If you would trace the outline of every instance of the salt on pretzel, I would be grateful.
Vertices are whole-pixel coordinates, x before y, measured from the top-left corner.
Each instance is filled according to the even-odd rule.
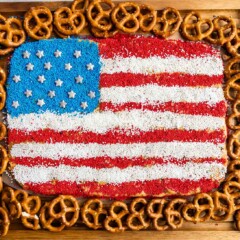
[[[84,13],[86,10],[89,4],[89,0],[74,0],[71,6],[72,13],[73,12],[77,12],[78,11],[82,13]]]
[[[224,193],[220,193],[219,191],[216,191],[210,194],[213,200],[214,206],[214,208],[212,212],[211,218],[216,221],[220,221],[227,220],[231,215],[234,209],[232,200],[228,195]]]
[[[123,202],[119,201],[114,201],[111,205],[109,209],[109,213],[110,215],[106,217],[106,218],[104,221],[104,226],[107,231],[114,232],[122,232],[126,230],[126,226],[124,226],[124,218],[126,218],[128,216],[129,212],[127,204]],[[114,225],[111,223],[115,223]]]
[[[176,198],[172,200],[171,200],[167,205],[164,211],[166,218],[168,223],[171,228],[176,229],[181,227],[183,223],[183,218],[181,215],[181,211],[183,206],[186,202],[186,199],[180,198]]]
[[[240,113],[239,109],[240,105],[240,99],[238,100],[236,100],[233,104],[232,108],[233,112],[227,117],[226,122],[227,126],[231,129],[233,130],[237,130],[240,129]]]
[[[233,181],[227,181],[229,182],[225,182],[223,186],[223,192],[230,197],[234,205],[234,210],[236,210],[240,209],[240,183]]]
[[[26,36],[22,26],[22,21],[16,18],[6,18],[0,14],[0,44],[4,45],[6,47],[17,47],[21,45],[26,40]]]
[[[6,73],[4,69],[0,67],[0,84],[4,85],[6,81],[6,77],[7,79],[6,74]]]
[[[150,222],[147,216],[146,212],[147,200],[144,198],[142,198],[138,197],[140,198],[135,198],[131,203],[129,208],[130,212],[130,213],[127,218],[126,222],[129,229],[134,230],[140,230],[148,228],[150,224]]]
[[[4,208],[2,207],[0,207],[0,223],[1,221],[0,228],[0,236],[2,237],[7,235],[9,228],[10,222],[10,218],[9,220],[8,214]]]
[[[240,57],[240,27],[239,29],[238,27],[237,32],[235,36],[232,40],[227,42],[225,45],[228,52],[234,57]]]
[[[229,79],[227,80],[226,85],[224,92],[225,94],[225,98],[228,100],[233,101],[239,98],[240,96],[240,86],[239,82],[240,78],[240,73],[237,74],[233,76]]]
[[[67,227],[71,227],[72,226],[77,222],[79,216],[79,212],[80,208],[77,199],[70,195],[61,195],[51,201],[49,205],[48,210],[50,216],[56,219],[61,219],[62,223]],[[68,218],[67,216],[70,212],[71,214],[71,218]]]
[[[6,169],[9,161],[7,151],[1,144],[0,146],[0,174],[4,174],[3,173]]]
[[[163,199],[158,198],[156,199],[152,199],[148,204],[147,209],[147,213],[150,218],[153,219],[153,228],[159,231],[163,231],[169,228],[169,226],[167,222],[167,220],[164,214],[164,210],[168,202],[167,200],[163,198]]]
[[[82,219],[84,224],[90,228],[93,229],[99,229],[103,228],[103,222],[107,215],[107,211],[103,206],[103,202],[99,199],[90,199],[86,201],[82,207],[81,212]]]
[[[195,195],[192,203],[185,204],[182,209],[182,213],[185,220],[196,223],[199,222],[201,222],[209,220],[212,214],[213,209],[214,209],[212,197],[206,193],[200,193],[196,195]]]
[[[234,132],[229,136],[227,143],[227,151],[228,155],[232,158],[230,159],[239,159],[240,161],[240,130],[238,130]],[[228,169],[231,171],[233,171],[233,167],[232,167]],[[234,161],[230,161],[230,165],[232,162]]]
[[[176,32],[179,28],[181,24],[182,20],[181,16],[178,10],[177,9],[168,7],[169,8],[166,8],[161,12],[159,17],[157,17],[156,25],[153,28],[153,33],[157,36],[164,38],[166,38],[170,36]]]
[[[229,161],[228,170],[228,172],[231,172],[229,173],[234,172],[239,172],[240,174],[240,160],[239,159],[237,160],[233,160]]]
[[[181,33],[183,36],[185,38],[192,41],[199,41],[205,38],[210,35],[213,30],[213,24],[211,20],[209,19],[202,19],[199,13],[194,11],[192,11],[185,16],[181,25]]]
[[[50,216],[49,212],[49,208],[50,202],[45,202],[45,204],[41,207],[40,214],[40,221],[43,228],[53,232],[58,232],[62,231],[65,227],[66,226],[61,220],[61,218],[57,218],[57,219],[51,216]]]
[[[219,16],[215,18],[214,18],[212,22],[213,22],[213,29],[212,33],[208,36],[206,38],[207,41],[213,44],[222,45],[229,41],[230,41],[235,37],[237,28],[236,29],[236,24],[234,20],[230,17],[224,16]],[[224,25],[223,23],[224,21]]]
[[[86,13],[88,20],[90,23],[91,27],[96,28],[103,31],[109,31],[113,26],[110,15],[115,5],[113,4],[111,0],[95,0],[91,2],[88,7]]]
[[[54,24],[58,31],[59,32],[64,35],[76,35],[80,33],[84,28],[86,24],[86,20],[84,15],[81,11],[77,11],[73,12],[72,11],[70,8],[66,7],[61,7],[54,12]]]
[[[35,230],[39,230],[41,228],[39,222],[39,217],[36,215],[32,215],[26,212],[22,212],[21,220],[23,225],[27,228],[30,229]]]
[[[227,63],[224,69],[224,73],[227,79],[228,79],[239,73],[240,73],[240,57],[237,57],[230,59]]]
[[[51,11],[46,7],[42,6],[37,6],[39,7],[33,7],[27,12],[26,13],[24,19],[24,27],[29,36],[34,39],[39,40],[43,39],[47,39],[51,37],[52,29],[53,29],[52,24],[53,19]]]
[[[113,22],[117,28],[117,29],[121,30],[126,33],[135,33],[139,28],[140,27],[138,19],[140,12],[140,8],[138,4],[133,2],[121,2],[123,3],[119,3],[112,11],[111,16]]]
[[[138,17],[139,21],[139,25],[140,29],[144,32],[150,32],[152,30],[156,23],[157,19],[157,11],[155,10],[151,7],[147,5],[143,4],[141,5],[140,6],[140,12]]]

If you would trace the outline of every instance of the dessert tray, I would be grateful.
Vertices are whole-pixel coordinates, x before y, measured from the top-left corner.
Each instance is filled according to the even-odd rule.
[[[240,221],[240,107],[240,40],[239,5],[238,1],[189,1],[147,1],[142,3],[104,0],[85,1],[76,0],[72,2],[53,1],[49,2],[0,2],[0,105],[3,120],[0,124],[1,180],[0,188],[1,192],[0,221],[1,236],[17,239],[36,238],[67,239],[82,236],[87,239],[106,239],[112,232],[111,239],[119,239],[124,237],[140,239],[207,239],[210,235],[212,240],[221,238],[228,239],[239,239]],[[148,185],[141,191],[135,186],[129,185],[125,192],[116,189],[114,194],[105,189],[112,189],[105,182],[105,177],[101,186],[93,187],[89,185],[84,188],[82,196],[91,196],[77,198],[71,195],[59,195],[51,196],[51,192],[56,193],[65,191],[74,194],[77,190],[71,184],[72,193],[67,184],[60,184],[53,179],[50,185],[36,186],[28,183],[28,178],[35,179],[34,172],[26,176],[20,174],[15,161],[27,166],[27,159],[14,160],[14,146],[6,146],[7,135],[11,142],[27,141],[44,137],[45,132],[40,136],[26,136],[20,125],[27,123],[24,119],[15,122],[14,118],[5,119],[5,102],[8,113],[19,115],[19,102],[13,99],[15,88],[11,88],[12,84],[4,85],[9,77],[16,83],[21,82],[21,77],[15,74],[24,65],[29,76],[34,67],[32,63],[26,64],[31,54],[26,46],[34,47],[34,41],[42,50],[36,49],[36,65],[47,52],[42,51],[49,48],[43,42],[38,44],[38,40],[56,38],[65,40],[65,44],[77,45],[77,35],[84,39],[93,39],[99,43],[101,57],[109,54],[107,45],[119,52],[119,46],[115,46],[114,38],[120,35],[122,45],[129,51],[137,52],[141,56],[146,53],[127,43],[136,36],[135,43],[144,45],[145,51],[152,51],[143,38],[150,35],[149,42],[157,38],[187,41],[169,42],[169,46],[162,46],[168,54],[174,44],[179,44],[186,52],[186,59],[191,54],[190,45],[201,57],[202,51],[211,53],[214,59],[212,64],[218,65],[221,58],[223,62],[223,73],[218,73],[221,69],[221,61],[218,70],[214,69],[220,77],[224,73],[224,82],[222,86],[227,106],[223,100],[222,105],[208,110],[211,116],[220,116],[226,112],[226,131],[221,128],[223,134],[215,143],[224,141],[227,133],[226,148],[221,149],[222,157],[216,165],[220,168],[214,172],[211,168],[204,171],[205,176],[214,176],[216,181],[201,182],[197,187],[189,180],[190,187],[186,185],[183,190],[176,187],[179,183],[175,182],[175,189],[162,180],[161,185],[166,185],[162,192],[155,192]],[[53,58],[59,58],[63,52],[57,49],[65,49],[61,41],[54,41],[50,46],[54,47]],[[97,57],[91,59],[91,63],[87,62],[86,67],[89,72],[98,68]],[[28,105],[34,113],[35,105],[41,107],[46,104],[43,99],[38,99],[34,106]],[[98,93],[96,89],[87,92],[89,99],[98,98]],[[82,101],[79,105],[83,112],[91,107],[88,102]],[[73,48],[75,62],[85,50],[78,51]],[[76,92],[68,90],[68,98],[75,98]],[[32,96],[32,91],[27,89],[24,94],[27,99]],[[190,168],[187,176],[191,178],[197,171]],[[60,109],[65,109],[67,103],[63,100],[59,103]],[[57,88],[64,83],[58,78],[54,83]],[[44,64],[45,71],[53,67],[50,62]],[[74,64],[66,63],[65,70],[70,71]],[[42,83],[47,79],[37,74],[38,82]],[[19,128],[20,132],[14,132],[11,128],[14,124]],[[48,91],[49,98],[55,97],[55,91]],[[206,78],[197,80],[207,87]],[[217,80],[210,77],[208,81],[216,81],[215,88],[220,85]],[[86,41],[90,46],[94,55],[94,44]],[[75,80],[80,84],[83,80],[79,75]],[[19,65],[11,66],[13,60],[19,61]],[[62,133],[50,140],[63,138]],[[107,105],[99,107],[108,109],[115,107]],[[181,56],[177,48],[173,54]],[[106,78],[104,84],[111,84],[110,80]],[[148,71],[154,72],[154,68],[149,67]],[[206,157],[203,152],[199,159]],[[125,75],[121,75],[123,85]],[[69,174],[69,178],[74,178],[74,174]],[[117,107],[130,107],[125,104]],[[202,168],[210,166],[203,163]],[[90,75],[92,81],[97,80]],[[120,166],[120,162],[112,163]],[[227,168],[226,176],[223,168]],[[7,93],[10,100],[6,101]],[[50,127],[50,121],[45,126]],[[29,154],[35,151],[33,147]],[[203,46],[202,42],[209,43]],[[111,69],[104,70],[109,73]],[[118,102],[122,99],[116,97]],[[135,81],[141,82],[141,78]],[[217,101],[214,97],[211,101]],[[183,95],[188,98],[189,94]],[[16,180],[11,177],[15,175]],[[169,169],[174,173],[174,169]],[[92,187],[92,192],[88,189]]]

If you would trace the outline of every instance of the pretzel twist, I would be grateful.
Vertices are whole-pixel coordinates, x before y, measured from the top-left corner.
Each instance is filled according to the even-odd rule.
[[[230,59],[227,63],[224,69],[224,73],[227,79],[228,79],[239,73],[240,73],[240,59],[239,57],[235,57],[235,58]]]
[[[193,202],[194,203],[189,203],[183,206],[182,211],[183,216],[185,220],[196,223],[199,222],[201,222],[209,220],[212,214],[212,212],[214,208],[213,203],[211,196],[205,193],[200,193],[196,195],[195,196]]]
[[[212,22],[213,22],[213,27],[214,27],[212,32],[208,37],[207,35],[206,40],[213,44],[222,45],[229,41],[230,41],[234,38],[236,34],[236,30],[237,30],[235,21],[231,18],[226,16],[219,16],[215,18],[214,18]],[[226,22],[225,23],[223,26],[222,22]],[[228,31],[230,28],[230,32]]]
[[[228,172],[231,172],[229,173],[234,172],[239,172],[240,174],[240,160],[231,160],[229,163],[228,168]]]
[[[57,219],[51,216],[50,217],[49,210],[50,202],[46,202],[42,207],[40,211],[40,221],[43,228],[53,232],[58,232],[62,231],[65,227],[66,226],[62,221],[61,217]]]
[[[239,83],[240,77],[240,73],[237,74],[233,76],[229,79],[228,80],[226,84],[225,91],[224,90],[225,94],[225,98],[228,100],[233,101],[239,98],[240,96],[240,87]]]
[[[1,144],[0,147],[0,174],[4,174],[3,173],[6,169],[8,165],[9,159],[8,160],[8,155],[6,150]]]
[[[13,51],[15,49],[12,47],[6,47],[1,44],[0,45],[0,56],[4,56],[7,55]]]
[[[229,136],[227,143],[227,152],[229,156],[233,159],[237,159],[240,160],[240,130],[238,130],[234,132]],[[234,161],[230,161],[230,166],[231,164]],[[233,171],[233,169],[229,170],[232,171]]]
[[[103,220],[106,218],[107,214],[107,210],[103,208],[103,203],[101,200],[97,199],[89,199],[89,200],[85,202],[82,208],[81,213],[82,219],[84,224],[88,226],[88,227],[97,230],[95,229],[99,229],[103,228]]]
[[[239,109],[240,105],[240,99],[238,100],[237,100],[233,103],[233,107],[232,108],[233,112],[227,117],[226,122],[228,127],[233,130],[237,130],[240,129],[240,113],[238,109]]]
[[[232,201],[234,204],[234,210],[236,210],[240,209],[240,183],[233,181],[228,181],[230,182],[225,182],[223,186],[223,192],[230,197]]]
[[[27,228],[30,229],[35,230],[39,230],[41,228],[39,222],[39,217],[36,215],[32,215],[25,212],[22,212],[21,220],[23,225]]]
[[[53,19],[51,11],[46,7],[42,6],[37,6],[39,7],[33,7],[27,12],[26,12],[24,20],[24,27],[30,37],[37,40],[46,39],[50,38],[51,37],[52,29],[52,23]]]
[[[89,4],[89,0],[74,0],[71,6],[72,13],[73,12],[78,12],[78,11],[82,13],[85,13],[86,9],[87,9]]]
[[[231,181],[237,182],[240,183],[240,172],[233,171],[235,172],[231,172],[230,175],[229,173],[225,179],[226,182]]]
[[[147,207],[147,213],[150,218],[153,219],[153,226],[155,230],[162,231],[168,229],[169,227],[167,220],[164,214],[164,210],[167,204],[168,203],[166,199],[152,199],[149,203]]]
[[[66,7],[61,7],[54,12],[54,24],[55,26],[58,31],[59,32],[64,35],[75,35],[80,33],[84,28],[86,24],[86,20],[84,15],[81,11],[77,11],[73,12],[72,11],[70,8]]]
[[[179,28],[181,24],[182,20],[181,16],[178,10],[177,9],[168,7],[169,8],[164,9],[161,14],[160,17],[157,17],[156,25],[153,28],[153,33],[157,36],[164,38],[166,38],[170,36],[176,32]]]
[[[211,20],[209,19],[202,19],[199,13],[194,11],[192,11],[184,17],[181,27],[181,32],[184,37],[189,40],[194,41],[199,41],[205,38],[210,35],[213,30],[213,24]],[[205,25],[209,26],[207,27],[208,28],[203,30],[203,29],[201,28]]]
[[[186,199],[180,198],[174,198],[176,199],[171,200],[168,204],[164,211],[166,218],[168,223],[171,228],[176,229],[181,227],[183,223],[183,218],[181,215],[181,211],[183,206],[186,202]]]
[[[6,77],[6,73],[3,68],[0,67],[0,84],[3,85],[5,84],[7,76]]]
[[[140,26],[139,25],[138,17],[140,13],[140,8],[137,3],[131,2],[125,2],[117,5],[112,11],[111,16],[112,20],[116,27],[124,32],[129,33],[134,33],[138,30]]]
[[[239,210],[235,212],[234,217],[234,223],[237,230],[240,231],[240,210]]]
[[[80,208],[76,198],[70,195],[60,195],[51,202],[49,206],[49,212],[50,216],[56,219],[61,219],[62,223],[67,227],[70,227],[74,225],[77,221],[79,216],[79,212]],[[66,217],[68,213],[72,213],[72,215],[70,219]],[[55,208],[59,208],[56,212],[56,209]]]
[[[0,223],[1,221],[0,228],[0,236],[2,237],[7,235],[9,228],[10,222],[7,211],[2,207],[0,207]]]
[[[232,200],[228,195],[224,193],[220,193],[219,191],[216,191],[210,194],[213,200],[214,206],[214,208],[212,212],[211,218],[216,221],[220,221],[227,220],[231,215],[234,209],[233,208],[233,204]]]
[[[15,18],[6,18],[0,14],[0,44],[4,45],[6,47],[17,47],[21,45],[26,40],[26,36],[22,26],[22,22],[19,19]]]
[[[112,203],[109,209],[110,216],[107,216],[104,222],[104,225],[105,229],[111,232],[122,232],[126,230],[126,226],[124,226],[124,222],[123,218],[125,218],[129,213],[128,207],[126,204],[126,203],[120,201],[116,201]],[[117,226],[113,226],[110,224],[114,222]]]
[[[115,5],[113,4],[111,0],[93,0],[89,5],[87,9],[87,17],[92,27],[104,31],[109,31],[111,28],[112,30],[113,25],[111,21],[110,15]],[[107,6],[107,8],[103,7],[106,6]]]
[[[146,218],[146,211],[145,209],[147,204],[147,200],[144,198],[136,198],[131,202],[130,207],[130,213],[127,218],[126,222],[129,229],[134,230],[140,230],[145,229],[149,227],[150,223],[149,219]],[[141,205],[140,210],[138,205]],[[136,220],[138,221],[135,221]]]
[[[152,7],[142,4],[144,5],[140,5],[140,12],[138,17],[139,19],[139,25],[140,29],[144,32],[150,32],[153,28],[155,26],[157,19],[157,11],[155,11]]]
[[[226,44],[226,48],[229,53],[234,57],[240,57],[240,27],[239,29],[238,27],[237,32],[235,36],[232,40],[227,42]]]

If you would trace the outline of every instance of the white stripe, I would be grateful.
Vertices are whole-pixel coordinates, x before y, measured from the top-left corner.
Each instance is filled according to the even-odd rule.
[[[203,74],[211,76],[214,75],[223,75],[223,66],[221,58],[213,56],[197,57],[191,58],[187,58],[172,56],[165,58],[154,56],[147,58],[141,58],[133,56],[124,58],[119,56],[113,59],[109,58],[106,59],[102,58],[101,61],[103,65],[101,71],[103,73],[111,74],[123,72],[126,73],[126,72],[138,74],[146,74],[146,75],[166,72],[171,73],[185,73],[194,75],[199,74]]]
[[[73,159],[86,158],[90,158],[107,156],[112,158],[119,157],[133,158],[142,156],[147,157],[173,157],[178,159],[187,158],[204,158],[208,157],[217,158],[221,158],[223,155],[224,144],[219,144],[196,142],[179,142],[176,141],[172,142],[143,143],[121,144],[101,144],[95,143],[81,144],[59,143],[24,143],[14,144],[11,149],[10,153],[12,157],[29,157],[33,158],[37,157],[48,158],[58,160],[61,158],[69,158]]]
[[[7,118],[9,129],[17,129],[27,131],[32,131],[42,129],[51,129],[57,131],[75,130],[86,131],[90,131],[98,133],[103,133],[116,128],[146,131],[164,128],[165,129],[174,129],[199,130],[203,130],[207,129],[212,130],[221,129],[225,129],[225,119],[219,117],[209,116],[191,115],[168,112],[156,112],[145,110],[146,111],[138,110],[133,110],[129,111],[124,111],[116,113],[110,111],[100,112],[96,112],[85,115],[81,115],[79,112],[70,113],[66,113],[59,115],[50,112],[46,112],[41,114],[34,113],[26,114],[22,114],[17,117],[11,117],[9,114]]]
[[[17,181],[18,181],[22,184],[31,182],[32,183],[44,183],[52,180],[76,182],[92,181],[108,183],[121,183],[135,181],[141,181],[170,178],[185,180],[186,179],[192,180],[209,179],[214,179],[219,180],[224,178],[226,170],[225,166],[219,163],[186,163],[185,165],[181,166],[175,164],[159,165],[145,167],[137,166],[120,169],[116,167],[110,168],[95,169],[88,167],[76,167],[61,165],[54,167],[35,166],[29,167],[20,165],[14,166],[13,173]]]
[[[118,104],[120,103],[135,102],[140,103],[157,104],[171,101],[174,102],[184,102],[195,103],[206,102],[209,104],[215,104],[225,99],[224,98],[222,87],[168,87],[160,86],[152,84],[150,85],[131,87],[119,87],[101,88],[100,92],[101,98],[100,102],[110,102]]]

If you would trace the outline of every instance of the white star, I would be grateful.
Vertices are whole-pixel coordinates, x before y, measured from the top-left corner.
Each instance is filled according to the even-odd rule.
[[[22,54],[24,59],[28,59],[30,56],[31,55],[30,52],[26,51],[25,50]]]
[[[24,93],[25,94],[27,98],[31,96],[32,96],[32,91],[27,89]]]
[[[31,63],[29,63],[26,65],[27,71],[32,71],[34,69],[34,65]]]
[[[72,90],[69,92],[68,91],[69,98],[75,98],[76,93]]]
[[[37,101],[37,105],[41,107],[44,105],[45,105],[45,103],[43,99],[38,99]]]
[[[38,80],[41,84],[42,83],[46,80],[44,76],[45,75],[40,75],[38,76]]]
[[[88,71],[89,70],[93,70],[94,69],[94,65],[91,63],[90,63],[86,65]]]
[[[57,50],[54,52],[54,54],[56,58],[61,57],[62,53],[61,51]]]
[[[16,84],[17,83],[20,81],[21,81],[21,79],[19,75],[14,75],[13,80]]]
[[[83,79],[80,75],[76,77],[75,78],[76,83],[82,83],[83,81]]]
[[[88,93],[88,95],[91,99],[94,98],[95,98],[95,92],[91,91]]]
[[[80,108],[86,109],[88,106],[87,102],[82,102],[80,106],[82,107]]]
[[[70,63],[66,63],[68,64],[65,64],[65,69],[69,71],[70,71],[72,67]]]
[[[61,108],[65,108],[67,104],[64,100],[60,102],[60,106]]]
[[[73,55],[76,57],[74,58],[79,58],[81,55],[81,51],[78,51],[76,50]]]
[[[48,96],[51,98],[55,97],[55,91],[51,91],[51,90],[48,92]]]
[[[55,85],[59,87],[61,87],[63,83],[63,81],[59,79],[55,81]]]
[[[12,105],[15,109],[19,107],[20,106],[18,101],[13,101]]]
[[[50,70],[52,67],[51,63],[49,62],[45,63],[44,64],[44,68],[48,70]]]
[[[44,55],[44,51],[42,51],[38,50],[36,54],[37,57],[41,59]]]

